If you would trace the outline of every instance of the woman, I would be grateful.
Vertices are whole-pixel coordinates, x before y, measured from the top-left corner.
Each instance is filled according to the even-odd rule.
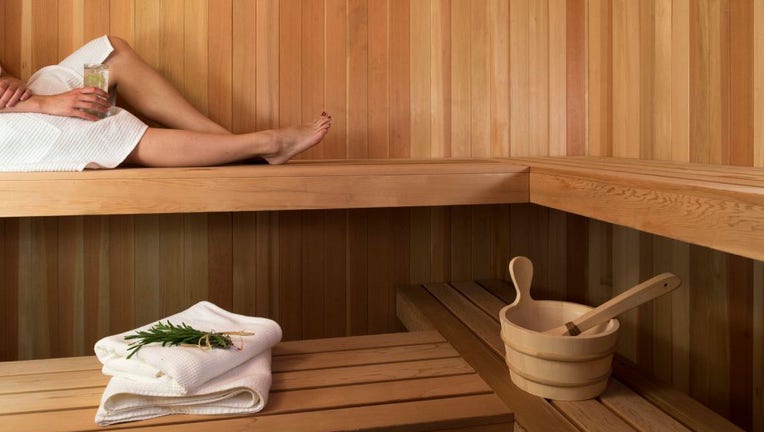
[[[119,38],[103,36],[88,43],[57,65],[45,67],[37,72],[25,83],[0,71],[0,170],[13,171],[78,170],[86,168],[112,168],[123,163],[147,166],[211,166],[259,157],[272,164],[281,164],[321,141],[331,126],[331,117],[324,113],[307,125],[235,135],[197,111],[172,85],[142,60],[125,41]],[[110,89],[117,90],[122,98],[143,115],[171,129],[151,128],[127,111],[113,106],[109,94],[95,87],[83,87],[82,69],[85,63],[104,63],[110,66]],[[102,120],[85,110],[110,114]]]

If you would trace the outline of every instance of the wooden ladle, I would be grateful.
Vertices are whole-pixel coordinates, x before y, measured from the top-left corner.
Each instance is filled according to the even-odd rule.
[[[675,275],[671,273],[663,273],[633,287],[586,313],[573,320],[544,332],[544,334],[566,336],[576,336],[583,332],[624,312],[665,294],[675,289],[681,284],[681,280]]]

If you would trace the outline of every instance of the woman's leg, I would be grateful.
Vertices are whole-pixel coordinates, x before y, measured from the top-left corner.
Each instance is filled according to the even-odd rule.
[[[114,50],[106,61],[110,66],[110,79],[115,84],[120,95],[134,108],[149,118],[156,121],[169,128],[219,134],[229,134],[230,132],[198,111],[162,76],[150,66],[143,61],[127,42],[117,37],[109,37]]]
[[[297,154],[320,142],[331,126],[331,120],[327,115],[323,115],[313,122],[305,126],[263,131],[239,135],[225,134],[213,134],[182,130],[149,128],[137,146],[124,162],[131,164],[156,167],[197,166],[207,166],[224,164],[253,158],[261,157],[271,164],[282,164]]]

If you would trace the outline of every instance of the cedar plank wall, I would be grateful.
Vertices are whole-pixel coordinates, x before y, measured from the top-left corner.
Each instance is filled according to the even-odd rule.
[[[0,58],[10,71],[27,78],[36,68],[56,61],[90,38],[109,32],[127,39],[149,63],[157,67],[202,111],[236,132],[305,121],[326,108],[336,121],[326,141],[303,156],[310,159],[467,157],[582,154],[764,166],[764,2],[748,0],[113,0],[0,0]],[[0,320],[5,336],[0,359],[33,358],[87,354],[96,338],[156,319],[204,298],[239,312],[274,317],[290,339],[396,330],[392,285],[399,283],[506,276],[506,261],[521,253],[535,260],[540,296],[598,303],[656,272],[672,270],[686,281],[679,291],[623,318],[621,352],[748,429],[764,430],[764,264],[532,205],[474,207],[0,219]]]

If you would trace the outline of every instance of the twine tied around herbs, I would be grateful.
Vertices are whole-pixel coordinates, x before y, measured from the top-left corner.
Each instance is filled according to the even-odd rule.
[[[244,340],[240,338],[240,345],[236,348],[230,336],[252,336],[253,332],[244,331],[206,332],[198,330],[184,323],[177,326],[168,321],[164,323],[160,321],[147,330],[138,331],[134,334],[125,336],[125,340],[135,340],[128,345],[128,360],[142,347],[152,343],[160,343],[164,346],[182,346],[193,347],[205,350],[210,350],[214,348],[229,349],[234,346],[237,350],[243,349]]]

